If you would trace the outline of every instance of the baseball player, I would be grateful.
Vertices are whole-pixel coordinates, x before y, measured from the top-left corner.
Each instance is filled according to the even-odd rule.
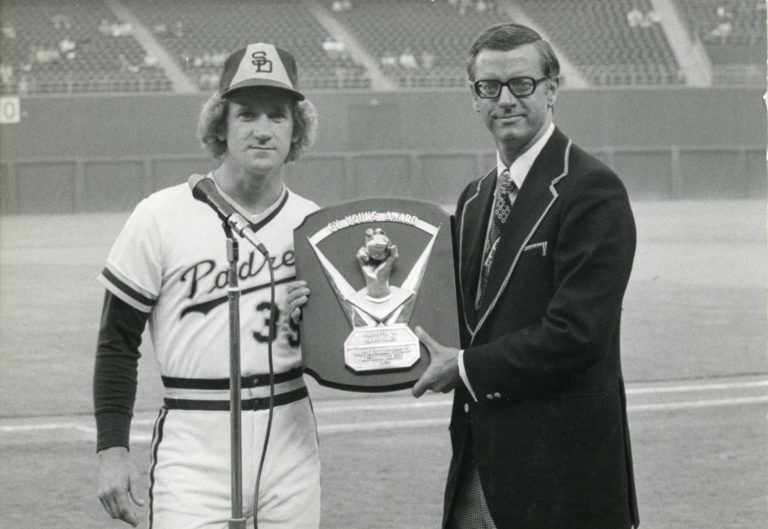
[[[231,466],[230,461],[228,259],[225,233],[216,211],[195,199],[186,183],[156,192],[138,204],[115,241],[99,280],[106,288],[95,363],[94,390],[98,460],[98,495],[107,513],[134,526],[138,524],[137,506],[148,506],[149,526],[154,529],[226,528],[231,512]],[[242,387],[242,443],[244,514],[251,528],[254,515],[260,528],[318,528],[320,512],[320,466],[315,421],[302,373],[298,326],[289,316],[290,302],[303,292],[295,278],[292,232],[317,205],[287,189],[281,178],[281,168],[312,146],[317,124],[315,108],[298,89],[296,64],[290,53],[271,44],[255,43],[233,53],[225,63],[219,89],[203,106],[197,132],[204,147],[222,163],[208,175],[218,191],[251,225],[273,261],[275,296],[271,304],[269,264],[249,241],[239,238],[240,327]],[[139,496],[136,469],[129,457],[129,430],[137,383],[137,368],[142,332],[147,322],[165,390],[164,403],[156,420],[152,439],[148,499]],[[274,363],[274,415],[257,501],[252,501],[267,424],[270,388],[268,350],[271,335]]]

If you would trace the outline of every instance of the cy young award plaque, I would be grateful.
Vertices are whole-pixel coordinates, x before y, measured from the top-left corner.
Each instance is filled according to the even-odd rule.
[[[420,377],[429,364],[429,354],[412,330],[420,325],[439,343],[459,347],[457,302],[452,241],[452,218],[436,205],[416,200],[383,198],[353,201],[322,209],[308,216],[303,224],[294,231],[297,277],[307,282],[311,293],[300,322],[301,344],[306,371],[323,385],[353,391],[390,391],[411,387]]]

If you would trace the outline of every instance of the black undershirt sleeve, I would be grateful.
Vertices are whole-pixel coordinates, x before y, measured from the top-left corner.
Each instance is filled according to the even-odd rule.
[[[143,331],[149,314],[134,308],[107,291],[105,295],[97,346],[95,362],[93,388],[94,406],[97,429],[97,451],[116,446],[129,447],[129,433],[137,387],[138,362],[141,355],[139,351]]]

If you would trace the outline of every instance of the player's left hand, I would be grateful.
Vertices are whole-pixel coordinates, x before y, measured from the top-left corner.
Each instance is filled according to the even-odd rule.
[[[288,302],[288,313],[294,323],[298,323],[301,317],[302,311],[302,307],[307,303],[310,292],[306,282],[301,280],[297,280],[287,284]]]
[[[135,506],[143,507],[146,501],[138,495],[139,485],[139,475],[137,469],[130,459],[127,448],[119,446],[114,446],[98,452],[99,461],[98,470],[98,496],[104,508],[113,519],[119,519],[134,527],[138,527],[139,521]]]
[[[421,396],[428,390],[446,393],[454,389],[461,382],[458,364],[458,357],[459,349],[448,347],[440,344],[421,328],[417,326],[415,330],[417,337],[427,348],[431,356],[430,364],[421,377],[412,388],[412,395],[417,398]]]

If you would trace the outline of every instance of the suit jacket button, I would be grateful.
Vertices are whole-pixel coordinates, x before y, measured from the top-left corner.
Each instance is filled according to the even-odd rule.
[[[487,394],[486,397],[489,400],[493,400],[494,396],[491,394]]]
[[[496,398],[501,398],[501,394],[498,392],[496,392],[492,395]]]
[[[468,403],[464,403],[464,409],[465,413],[468,413],[469,411],[469,405]]]

